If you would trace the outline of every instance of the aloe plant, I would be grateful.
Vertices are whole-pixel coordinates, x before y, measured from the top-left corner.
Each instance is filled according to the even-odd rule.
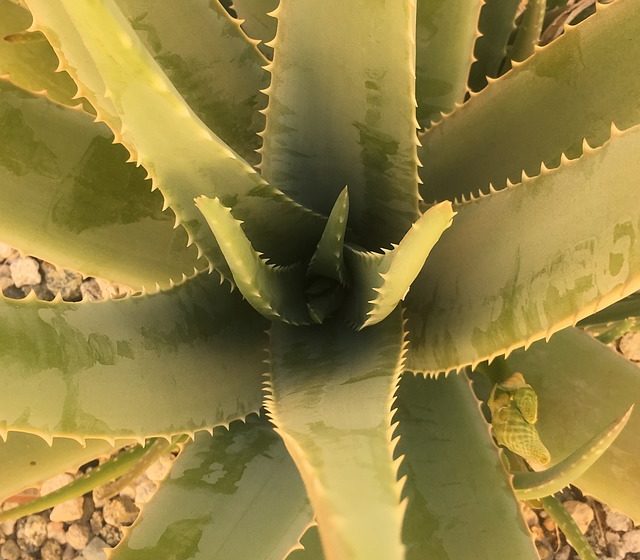
[[[520,17],[517,2],[470,0],[237,1],[229,12],[218,1],[86,0],[0,0],[0,192],[2,241],[53,263],[130,286],[136,294],[99,303],[0,299],[0,434],[0,500],[65,469],[133,443],[134,450],[49,498],[46,505],[122,475],[128,481],[161,449],[182,448],[172,473],[111,556],[116,559],[392,559],[538,558],[520,514],[520,500],[540,500],[563,524],[575,547],[590,553],[552,495],[571,482],[640,522],[640,419],[626,411],[640,396],[640,375],[632,365],[584,331],[603,333],[640,314],[633,292],[640,289],[640,210],[636,202],[640,150],[639,0],[599,4],[595,13],[543,48],[537,46],[546,3],[534,0]],[[542,464],[527,463],[532,437]],[[494,417],[483,415],[482,400],[493,406]]]

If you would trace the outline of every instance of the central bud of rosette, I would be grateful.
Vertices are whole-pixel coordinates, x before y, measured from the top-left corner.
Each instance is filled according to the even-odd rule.
[[[195,203],[206,220],[222,253],[222,259],[214,245],[205,254],[225,278],[232,274],[234,283],[247,301],[266,318],[296,325],[319,324],[335,316],[359,329],[379,322],[389,315],[406,295],[423,266],[431,250],[442,234],[451,225],[454,214],[451,203],[447,201],[434,205],[416,219],[398,245],[375,252],[366,251],[345,243],[346,226],[349,213],[348,193],[346,186],[337,199],[327,220],[314,252],[309,261],[287,266],[272,265],[256,250],[242,227],[242,222],[234,217],[230,208],[216,198],[198,197]]]
[[[326,319],[335,315],[343,303],[345,296],[346,286],[333,279],[320,276],[316,276],[308,279],[308,283],[305,290],[308,311],[313,321],[317,323],[322,323]]]

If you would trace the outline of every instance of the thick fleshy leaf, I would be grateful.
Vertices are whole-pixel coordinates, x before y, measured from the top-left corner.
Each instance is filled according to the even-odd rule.
[[[447,231],[435,247],[407,297],[407,314],[412,341],[408,364],[411,369],[430,372],[454,369],[483,361],[546,337],[640,289],[640,245],[636,241],[640,232],[640,210],[628,201],[635,199],[639,185],[640,167],[635,156],[640,149],[640,126],[621,133],[615,131],[609,143],[597,150],[591,150],[581,158],[509,189],[454,207],[457,212],[454,226]]]
[[[515,27],[516,14],[521,0],[484,0],[479,19],[479,29],[481,36],[476,40],[474,54],[476,60],[471,67],[470,80],[470,87],[476,91],[486,86],[487,77],[494,78],[499,75],[506,56],[507,45],[511,34]]]
[[[525,352],[521,350],[513,353],[505,362],[508,369],[522,372],[529,383],[534,387],[539,399],[539,418],[538,427],[541,437],[551,452],[553,464],[568,455],[582,442],[605,427],[609,422],[632,404],[640,402],[640,374],[638,368],[602,344],[577,329],[567,329],[557,334],[548,343],[538,342]],[[636,497],[640,494],[640,414],[632,415],[626,428],[598,461],[573,483],[588,493],[640,522],[640,505]]]
[[[580,560],[598,560],[596,555],[591,546],[574,519],[569,513],[558,499],[552,496],[547,496],[541,500],[545,510],[561,531],[567,540],[579,555]]]
[[[594,147],[603,144],[609,136],[612,120],[620,128],[626,128],[640,122],[640,75],[637,71],[637,61],[640,56],[640,19],[636,16],[640,7],[640,0],[624,0],[607,4],[597,3],[597,13],[571,29],[524,62],[474,96],[461,108],[427,131],[421,139],[423,147],[420,158],[424,166],[420,173],[425,185],[422,193],[426,200],[444,200],[487,189],[490,183],[501,189],[509,178],[513,182],[519,181],[523,168],[529,176],[539,173],[541,161],[551,168],[559,165],[562,152],[573,158],[581,154],[583,137]],[[611,76],[611,60],[615,60],[615,80]]]
[[[261,167],[265,177],[301,203],[327,216],[345,184],[349,187],[351,212],[350,226],[359,237],[357,241],[367,249],[377,249],[399,240],[417,216],[418,207],[415,105],[414,98],[415,32],[415,0],[403,2],[323,0],[282,0],[277,10],[278,33],[274,41],[275,55],[270,69],[272,73]]]
[[[332,279],[342,284],[346,283],[346,275],[343,251],[346,230],[349,213],[349,200],[347,187],[345,187],[335,202],[322,235],[308,267],[307,275],[318,276]]]
[[[163,557],[178,560],[193,560],[201,558],[232,560],[281,560],[298,540],[299,536],[313,517],[302,482],[281,440],[264,420],[249,418],[247,424],[232,423],[229,429],[216,429],[212,437],[205,433],[197,434],[194,443],[187,446],[177,460],[169,476],[128,533],[125,539],[109,557],[113,560],[155,560]]]
[[[276,34],[277,24],[277,19],[269,14],[275,10],[279,4],[279,0],[233,0],[233,6],[239,18],[243,20],[242,27],[247,33],[251,37],[262,42],[259,47],[262,51],[271,56],[273,52],[273,48],[264,44],[273,40]]]
[[[216,238],[233,276],[233,280],[240,291],[250,304],[265,317],[294,324],[307,324],[312,322],[307,310],[304,294],[304,283],[305,271],[302,266],[278,267],[269,264],[253,247],[242,227],[242,222],[234,218],[230,209],[226,207],[216,198],[198,197],[196,201],[198,207],[205,217]]]
[[[32,22],[31,14],[25,9],[8,0],[0,0],[0,76],[7,78],[13,83],[22,88],[34,92],[42,92],[57,102],[72,106],[78,105],[80,101],[72,99],[77,90],[73,81],[66,72],[54,72],[58,65],[58,60],[53,50],[41,33],[26,33]]]
[[[538,44],[543,26],[546,6],[546,0],[527,0],[527,4],[515,37],[514,42],[509,51],[509,56],[515,61],[522,61],[535,53],[535,48]]]
[[[450,227],[455,214],[449,202],[445,201],[428,209],[412,226],[400,242],[382,253],[372,253],[364,252],[348,247],[345,254],[352,276],[352,289],[345,313],[350,322],[361,328],[377,323],[387,317],[406,296],[412,284],[428,257],[432,249],[446,229]]]
[[[40,96],[33,96],[0,79],[0,207],[6,209],[0,221],[0,239],[24,252],[81,272],[129,285],[135,289],[156,290],[156,282],[163,288],[182,280],[184,274],[193,275],[195,267],[206,268],[206,263],[198,262],[195,248],[187,248],[187,237],[183,229],[174,229],[174,216],[162,211],[162,198],[159,193],[152,193],[142,170],[126,164],[127,154],[123,147],[112,145],[112,134],[103,126],[97,125],[84,113],[59,106]]]
[[[50,444],[37,435],[26,433],[12,432],[7,435],[6,441],[0,441],[0,503],[9,497],[27,488],[34,487],[42,481],[65,471],[73,472],[83,464],[100,456],[111,454],[116,449],[105,441],[93,440],[87,440],[84,445],[71,439],[57,438]],[[124,441],[117,444],[124,445]]]
[[[457,103],[462,103],[466,94],[469,73],[473,60],[474,44],[478,35],[478,22],[483,0],[417,0],[417,36],[416,93],[418,105],[417,113],[419,122],[427,127],[431,121],[438,120],[441,114],[451,111]]]
[[[216,196],[233,209],[236,218],[246,220],[251,238],[259,251],[296,260],[313,246],[308,239],[318,240],[323,222],[266,184],[261,177],[198,118],[160,68],[113,0],[90,0],[79,4],[73,0],[52,3],[47,0],[27,0],[34,17],[34,27],[45,34],[85,96],[97,110],[99,119],[104,120],[138,163],[143,165],[190,236],[209,261],[228,280],[231,275],[214,237],[192,199],[200,195]],[[293,224],[299,228],[296,236],[290,235]]]
[[[389,560],[405,558],[400,538],[403,507],[400,502],[400,489],[392,456],[390,420],[392,399],[402,362],[403,346],[402,318],[398,310],[381,323],[358,332],[335,320],[316,326],[295,328],[278,323],[271,328],[272,370],[268,379],[270,394],[267,398],[267,405],[274,422],[301,474],[316,515],[325,554],[328,560],[363,558],[370,560]]]
[[[491,560],[500,557],[534,560],[538,558],[533,542],[524,522],[496,447],[465,375],[426,379],[419,376],[404,375],[400,383],[395,420],[399,421],[397,432],[400,436],[398,451],[405,454],[400,472],[407,475],[405,492],[409,502],[402,536],[407,546],[407,560],[456,560],[469,557],[470,550],[474,559]]]
[[[264,117],[259,111],[267,102],[258,91],[268,85],[268,74],[261,66],[267,62],[217,1],[203,0],[158,1],[152,0],[117,0],[118,4],[146,46],[177,89],[202,121],[236,152],[251,163],[257,162],[256,149],[261,145],[257,133],[264,128]]]
[[[0,429],[37,432],[46,437],[59,436],[101,438],[145,437],[174,434],[209,428],[243,417],[259,408],[261,402],[260,375],[264,370],[265,324],[251,308],[209,276],[200,276],[170,291],[118,300],[78,304],[39,301],[31,297],[24,300],[0,299],[0,376],[3,388],[0,398]]]

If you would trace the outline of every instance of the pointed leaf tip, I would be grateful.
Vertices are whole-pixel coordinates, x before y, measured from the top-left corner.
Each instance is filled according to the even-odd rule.
[[[279,319],[294,324],[310,324],[312,320],[307,310],[304,294],[304,270],[298,266],[276,268],[260,257],[242,228],[241,222],[234,217],[229,209],[216,197],[199,196],[195,199],[196,205],[207,221],[219,245],[236,284],[241,293],[254,308],[264,316],[271,319]]]
[[[561,490],[579,477],[590,468],[615,441],[627,424],[635,406],[631,405],[625,413],[563,460],[545,471],[516,473],[513,479],[514,490],[519,499],[526,500],[543,498]]]
[[[398,245],[383,254],[366,254],[351,247],[345,254],[353,274],[356,288],[353,293],[348,312],[356,323],[362,327],[373,325],[385,319],[407,294],[413,282],[420,272],[432,249],[445,231],[452,223],[455,214],[451,201],[444,201],[429,208],[410,228]]]

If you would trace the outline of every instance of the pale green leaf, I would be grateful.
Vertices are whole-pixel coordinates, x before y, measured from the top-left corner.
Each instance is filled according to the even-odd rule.
[[[537,45],[540,37],[543,26],[546,7],[546,0],[528,0],[528,1],[515,37],[514,42],[509,51],[510,58],[515,61],[522,61],[534,54]]]
[[[251,163],[257,163],[256,149],[261,145],[257,133],[264,128],[264,117],[259,111],[267,102],[258,91],[268,86],[268,74],[261,66],[267,62],[218,2],[209,0],[158,1],[154,0],[117,0],[119,6],[157,62],[186,101],[202,121],[237,153]]]
[[[0,503],[15,494],[28,488],[38,486],[40,482],[66,471],[73,472],[85,463],[101,456],[108,455],[114,452],[116,448],[104,441],[94,440],[87,440],[84,445],[77,441],[65,438],[57,438],[49,442],[34,434],[15,432],[10,432],[7,436],[5,441],[0,441]],[[117,445],[125,445],[120,440]]]
[[[315,323],[322,323],[324,319],[333,315],[344,302],[344,291],[349,279],[345,264],[344,253],[344,245],[349,213],[349,203],[347,187],[345,187],[336,201],[328,219],[324,230],[307,268],[305,293],[309,313]]]
[[[198,197],[196,201],[198,207],[205,217],[216,238],[232,274],[236,286],[251,305],[264,316],[270,319],[278,319],[294,324],[307,324],[312,322],[307,310],[303,289],[304,285],[305,270],[302,266],[276,267],[267,263],[253,247],[242,228],[242,223],[233,217],[229,208],[225,207],[217,198]]]
[[[165,436],[209,428],[247,415],[260,408],[266,325],[252,309],[210,276],[200,276],[167,292],[94,303],[43,302],[30,297],[24,300],[0,299],[0,371],[3,387],[0,397],[0,430],[35,431],[45,437],[110,438]]]
[[[520,350],[511,354],[506,363],[508,369],[522,372],[529,383],[534,387],[539,399],[539,420],[537,424],[541,437],[551,452],[552,463],[558,462],[575,450],[580,443],[600,430],[629,406],[640,401],[640,374],[636,365],[630,363],[602,344],[577,329],[567,329],[555,335],[548,343],[538,342],[526,352]],[[632,415],[626,428],[597,462],[573,483],[586,493],[591,495],[640,522],[640,509],[637,497],[640,493],[640,440],[640,417],[637,413]]]
[[[417,0],[417,38],[416,91],[418,106],[418,121],[427,127],[431,121],[438,120],[441,114],[449,112],[459,103],[464,101],[470,69],[473,61],[474,44],[478,35],[478,23],[483,0]]]
[[[400,301],[405,299],[410,287],[426,261],[432,249],[446,229],[450,227],[455,214],[450,203],[446,201],[430,208],[413,224],[398,245],[381,253],[370,253],[359,251],[348,246],[345,255],[351,274],[352,289],[345,313],[350,322],[361,328],[380,322],[394,310]]]
[[[346,282],[346,275],[343,251],[346,230],[349,213],[349,200],[347,187],[345,187],[335,202],[322,235],[308,267],[308,275],[313,276],[318,276],[332,279],[342,284]]]
[[[345,184],[349,187],[351,212],[350,223],[359,243],[371,250],[398,241],[417,217],[418,209],[415,105],[414,98],[415,38],[415,0],[404,2],[321,0],[282,0],[277,10],[278,33],[274,41],[275,55],[270,69],[272,73],[261,167],[264,176],[299,202],[327,216]]]
[[[454,226],[445,233],[435,247],[407,297],[407,314],[412,342],[408,363],[410,369],[430,372],[448,370],[483,361],[546,337],[607,306],[640,288],[640,219],[636,206],[628,202],[636,198],[640,169],[635,156],[640,150],[640,126],[615,135],[603,148],[590,151],[581,158],[509,189],[454,207],[457,213]]]
[[[597,3],[598,12],[578,25],[569,29],[560,37],[470,99],[464,106],[427,131],[421,139],[423,145],[420,158],[425,167],[420,171],[424,183],[423,196],[428,200],[452,199],[481,189],[486,192],[490,183],[496,188],[502,188],[509,179],[513,182],[519,181],[523,169],[529,176],[537,174],[543,161],[548,168],[558,166],[563,152],[573,158],[581,154],[583,137],[594,147],[603,144],[609,136],[612,121],[620,128],[626,128],[640,122],[640,75],[637,71],[637,61],[640,56],[640,18],[636,17],[640,6],[640,0],[624,0],[607,4]]]
[[[43,35],[39,33],[26,33],[32,22],[31,14],[25,9],[7,0],[0,0],[0,75],[22,88],[34,92],[42,92],[57,102],[72,106],[78,105],[80,101],[72,99],[77,90],[76,86],[70,76],[64,72],[54,72],[58,65],[57,57]]]
[[[0,221],[0,239],[23,251],[59,265],[130,286],[135,289],[157,290],[156,283],[163,288],[194,274],[195,267],[206,268],[206,263],[198,262],[195,247],[187,248],[187,236],[182,228],[174,229],[175,217],[162,210],[163,201],[159,192],[152,192],[142,170],[127,162],[126,150],[112,144],[112,136],[106,127],[94,124],[88,114],[59,106],[42,97],[31,95],[0,79],[0,208],[7,208]]]
[[[404,548],[400,539],[403,508],[400,502],[400,489],[392,456],[391,429],[391,403],[402,361],[403,331],[399,309],[382,323],[358,332],[335,320],[316,326],[295,328],[279,323],[274,324],[271,330],[272,369],[269,378],[270,395],[267,400],[267,406],[274,422],[301,474],[315,512],[327,560],[358,558],[373,560],[391,560],[404,558]]]
[[[471,557],[478,560],[493,560],[497,558],[516,558],[520,560],[534,560],[538,558],[533,542],[520,514],[520,509],[490,433],[465,375],[426,379],[419,376],[404,375],[400,384],[395,419],[400,422],[396,432],[400,435],[398,451],[405,454],[400,471],[408,476],[405,486],[408,505],[403,534],[407,549],[407,560],[458,560]]]
[[[235,217],[247,221],[256,249],[272,255],[283,252],[293,259],[309,249],[308,236],[317,240],[323,222],[268,185],[258,174],[199,119],[156,63],[113,0],[90,0],[80,3],[70,0],[52,3],[47,0],[28,0],[29,9],[35,14],[35,27],[45,34],[86,97],[136,161],[145,167],[193,241],[224,277],[230,279],[230,272],[205,220],[192,201],[198,195],[218,196],[225,205],[233,208]],[[293,221],[297,224],[300,233],[293,238],[289,229]],[[290,220],[274,220],[273,216],[286,214]],[[273,229],[277,235],[269,235]]]
[[[163,557],[178,560],[214,559],[227,560],[282,560],[311,521],[312,515],[302,482],[281,440],[264,420],[249,418],[246,424],[232,423],[229,429],[216,429],[213,437],[205,433],[196,434],[195,443],[187,445],[154,498],[144,509],[125,539],[109,557],[113,560],[156,560]]]

